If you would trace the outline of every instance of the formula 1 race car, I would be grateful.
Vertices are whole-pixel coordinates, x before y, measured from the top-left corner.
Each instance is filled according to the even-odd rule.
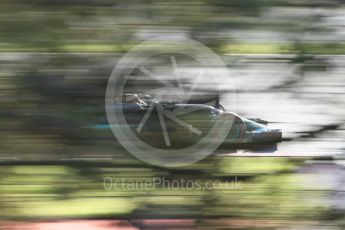
[[[127,124],[109,124],[114,128],[120,125],[128,125],[134,133],[144,141],[155,147],[161,148],[172,147],[182,148],[197,142],[207,134],[220,116],[229,115],[233,120],[232,126],[223,142],[226,146],[236,146],[240,148],[243,146],[250,147],[251,145],[255,146],[259,144],[275,144],[282,141],[282,131],[279,129],[273,129],[267,126],[267,122],[260,119],[250,119],[244,118],[234,113],[215,108],[215,107],[203,104],[181,104],[173,102],[153,101],[150,96],[144,96],[140,97],[135,94],[127,94],[122,103],[114,104],[110,109],[117,110],[122,109]],[[103,125],[95,125],[96,128],[108,128],[111,126]],[[164,111],[164,114],[159,114],[159,111]],[[162,121],[165,122],[162,128]],[[163,135],[164,130],[167,134]],[[169,137],[168,143],[166,137]]]

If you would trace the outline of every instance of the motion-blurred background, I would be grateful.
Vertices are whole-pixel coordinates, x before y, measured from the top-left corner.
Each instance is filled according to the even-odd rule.
[[[84,227],[63,227],[61,220],[102,220],[95,229],[213,229],[241,228],[250,229],[306,229],[310,228],[341,229],[345,227],[344,165],[345,51],[345,8],[343,0],[174,0],[157,1],[151,0],[30,0],[0,0],[0,136],[0,229],[52,229],[56,224],[66,229],[88,229]],[[222,57],[236,83],[237,95],[237,107],[235,112],[243,116],[268,120],[271,127],[283,129],[284,140],[272,154],[246,150],[226,151],[189,166],[174,169],[160,168],[143,163],[130,155],[115,141],[110,129],[93,129],[93,125],[101,123],[105,120],[104,98],[107,81],[116,62],[134,46],[144,40],[160,35],[185,36],[203,43]],[[186,178],[208,180],[230,181],[236,178],[241,181],[242,190],[200,190],[167,189],[144,190],[103,189],[104,177],[121,178],[132,180],[164,177],[170,179]],[[95,222],[79,222],[91,228]],[[222,103],[227,106],[226,97]]]

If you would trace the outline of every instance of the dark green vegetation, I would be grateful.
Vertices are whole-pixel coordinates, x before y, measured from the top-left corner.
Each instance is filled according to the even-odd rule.
[[[22,0],[0,2],[0,51],[5,52],[43,52],[47,51],[60,52],[126,52],[139,40],[145,39],[145,34],[155,34],[166,31],[172,31],[187,34],[193,38],[206,44],[219,52],[229,53],[294,53],[299,52],[325,54],[344,54],[344,44],[339,44],[343,39],[329,39],[323,40],[323,34],[332,38],[332,33],[338,29],[335,25],[325,23],[332,11],[335,15],[338,9],[342,7],[342,1],[294,1],[284,0],[278,1],[256,0],[231,1],[219,0],[162,1],[142,0],[131,2],[120,0],[57,1],[41,0],[26,1]],[[278,33],[279,38],[254,41],[258,36],[254,33]],[[315,38],[322,37],[319,41],[311,44],[305,40],[305,36],[310,36]],[[249,31],[249,34],[239,38],[236,34]]]

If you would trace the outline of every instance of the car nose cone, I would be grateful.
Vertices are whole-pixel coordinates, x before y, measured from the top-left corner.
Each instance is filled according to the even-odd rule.
[[[282,130],[280,129],[261,129],[253,131],[253,137],[255,141],[260,142],[273,142],[271,143],[281,142],[282,140]]]

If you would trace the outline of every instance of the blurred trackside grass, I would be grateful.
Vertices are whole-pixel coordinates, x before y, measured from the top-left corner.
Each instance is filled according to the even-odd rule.
[[[123,170],[104,167],[97,167],[98,173],[90,177],[85,173],[81,173],[78,167],[58,165],[54,166],[6,166],[1,168],[0,191],[0,198],[3,208],[2,217],[9,219],[24,219],[89,218],[128,217],[141,215],[145,210],[145,215],[161,216],[176,216],[182,218],[199,216],[207,218],[221,216],[230,216],[238,218],[265,218],[285,220],[300,219],[313,219],[327,211],[326,207],[318,206],[310,201],[323,195],[326,191],[308,190],[308,199],[303,192],[307,188],[302,184],[310,176],[295,173],[296,169],[303,165],[304,159],[264,158],[259,157],[237,158],[228,157],[217,163],[210,159],[204,160],[189,167],[179,169],[174,172],[181,171],[172,178],[189,178],[193,180],[200,179],[200,175],[191,173],[195,169],[205,173],[201,178],[205,179],[222,181],[218,186],[225,185],[224,177],[229,181],[233,180],[235,175],[240,182],[241,189],[219,189],[209,190],[168,189],[158,188],[154,190],[129,190],[114,188],[108,191],[103,188],[103,177],[123,178],[127,180],[144,179],[151,180],[156,177],[170,177],[164,172],[150,170],[143,168],[128,168]],[[304,198],[303,204],[299,201]],[[187,169],[190,173],[184,173]]]
[[[301,48],[304,54],[327,55],[345,55],[345,44],[337,43],[309,43],[299,44],[297,49],[294,44],[286,43],[235,43],[231,44],[225,44],[218,47],[210,47],[220,54],[295,54],[301,52]],[[13,52],[36,53],[53,51],[59,53],[126,53],[137,44],[135,42],[130,44],[65,44],[60,47],[19,47],[8,45],[0,45],[0,53]],[[164,50],[164,47],[169,47],[169,43],[157,45],[156,49]]]

